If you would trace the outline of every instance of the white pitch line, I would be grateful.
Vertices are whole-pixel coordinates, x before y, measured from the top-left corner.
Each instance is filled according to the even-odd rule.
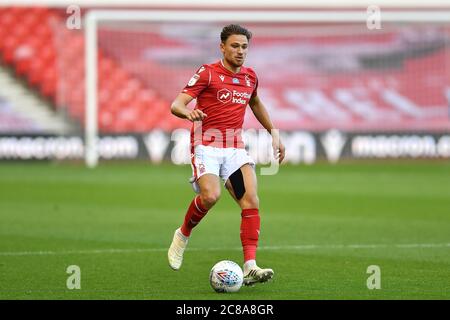
[[[296,245],[270,246],[260,247],[259,250],[304,250],[327,249],[367,249],[390,248],[412,249],[419,248],[450,248],[450,243],[439,243],[419,244],[347,244],[313,245]],[[168,248],[137,248],[135,249],[104,249],[82,250],[54,251],[34,251],[0,252],[0,256],[34,256],[57,255],[86,254],[100,254],[135,253],[164,252],[168,250]],[[230,250],[237,251],[243,249],[240,247],[219,247],[215,248],[187,248],[188,251],[221,251]]]
[[[284,250],[288,249],[293,250],[300,250],[323,249],[363,249],[394,248],[441,248],[450,247],[450,243],[426,244],[419,244],[414,244],[353,244],[343,245],[345,244],[335,245],[332,244],[328,245],[297,245],[275,246],[271,246],[259,248],[265,250]]]

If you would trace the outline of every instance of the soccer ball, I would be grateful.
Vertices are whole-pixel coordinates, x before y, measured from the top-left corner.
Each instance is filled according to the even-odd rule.
[[[217,292],[221,293],[228,292],[237,292],[241,287],[243,283],[243,272],[239,265],[232,261],[227,260],[223,260],[215,264],[211,269],[209,278],[211,287]]]

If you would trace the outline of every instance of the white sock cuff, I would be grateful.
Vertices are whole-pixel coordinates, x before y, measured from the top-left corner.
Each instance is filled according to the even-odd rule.
[[[247,260],[244,264],[244,269],[248,269],[252,268],[256,266],[256,260]]]
[[[186,241],[190,238],[186,236],[181,232],[181,228],[180,227],[177,231],[178,235],[185,241]]]

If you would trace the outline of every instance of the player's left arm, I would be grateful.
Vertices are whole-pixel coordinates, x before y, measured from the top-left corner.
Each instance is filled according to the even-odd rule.
[[[274,157],[281,163],[285,156],[285,148],[281,140],[279,135],[279,131],[274,128],[274,126],[266,109],[260,98],[256,95],[251,98],[249,102],[249,105],[257,119],[266,130],[271,134],[272,138],[272,145],[274,152]]]

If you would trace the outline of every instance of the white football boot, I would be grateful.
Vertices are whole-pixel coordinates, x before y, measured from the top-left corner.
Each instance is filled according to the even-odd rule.
[[[183,259],[183,255],[188,242],[188,237],[184,236],[181,232],[180,228],[179,228],[175,231],[172,242],[168,251],[168,259],[170,267],[174,270],[179,270],[182,264]]]
[[[268,281],[272,279],[274,275],[274,271],[272,269],[266,268],[268,269],[263,269],[255,265],[255,266],[244,271],[244,277],[243,281],[244,285],[249,286],[251,286],[257,283],[263,283]]]

